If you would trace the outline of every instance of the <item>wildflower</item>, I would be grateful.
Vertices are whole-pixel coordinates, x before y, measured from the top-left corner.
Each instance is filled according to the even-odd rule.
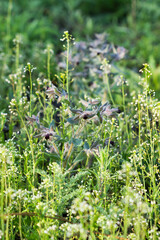
[[[94,111],[90,110],[83,111],[82,109],[76,109],[78,110],[71,109],[71,111],[77,115],[74,119],[75,120],[82,119],[86,120],[92,118],[94,115],[95,117],[96,111],[92,110]]]
[[[115,112],[119,111],[118,110],[118,108],[112,108],[111,110],[111,106],[107,103],[105,103],[101,108],[100,113],[101,117],[104,116],[112,116],[114,113]]]
[[[40,112],[36,115],[38,116],[32,115],[32,117],[26,116],[27,122],[28,120],[28,125],[34,126],[33,125],[34,121],[35,122],[38,124],[40,123],[39,118],[39,116]]]
[[[106,35],[107,37],[106,33],[101,33],[103,34],[96,34],[95,33],[96,39],[91,42],[90,45],[91,47],[95,48],[100,45],[103,45],[105,43]]]
[[[66,69],[66,63],[64,62],[59,62],[58,65],[58,67],[62,69]]]
[[[97,113],[96,114],[93,118],[94,122],[96,125],[100,123],[102,123],[103,119],[105,116],[110,117],[114,115],[114,113],[119,111],[119,109],[117,108],[112,108],[111,110],[111,105],[110,107],[109,103],[105,103],[105,104],[101,106],[97,109]]]
[[[103,49],[97,48],[89,48],[90,52],[91,52],[90,55],[92,57],[96,57],[94,56],[100,55],[107,54],[108,50],[108,47],[107,47]]]
[[[60,94],[57,102],[59,103],[62,99],[68,100],[66,99],[68,99],[68,95],[66,91],[64,90],[62,90],[61,94]]]
[[[127,52],[127,50],[123,47],[117,47],[117,48],[116,50],[113,46],[113,55],[115,58],[115,60],[120,60],[124,58]]]
[[[41,133],[35,136],[36,137],[41,137],[46,139],[47,141],[52,135],[54,137],[58,135],[53,131],[52,127],[51,129],[49,128],[47,128],[41,125],[39,130],[40,132]]]
[[[0,239],[2,239],[3,235],[3,233],[0,229]]]
[[[94,105],[98,105],[100,102],[100,100],[96,99],[90,99],[87,101],[86,101],[82,99],[79,101],[86,107],[90,106],[89,105],[93,106]]]
[[[78,51],[83,51],[87,49],[87,45],[86,42],[82,41],[78,42],[75,43],[75,47],[76,47]]]
[[[108,146],[108,144],[112,145],[113,147],[115,144],[116,143],[108,138],[106,138],[104,142],[104,146]]]
[[[57,87],[56,86],[52,84],[52,86],[46,90],[46,92],[51,100],[53,98],[54,100],[55,96],[60,96],[61,94]]]

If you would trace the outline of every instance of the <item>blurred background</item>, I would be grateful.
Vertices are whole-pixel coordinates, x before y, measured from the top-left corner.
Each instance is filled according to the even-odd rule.
[[[108,35],[108,40],[116,45],[125,47],[128,51],[127,60],[123,60],[121,63],[123,67],[137,73],[144,63],[149,63],[153,73],[150,85],[153,89],[157,91],[157,96],[159,96],[160,88],[160,42],[159,38],[160,30],[160,4],[159,0],[72,0],[34,0],[30,1],[26,0],[0,0],[0,63],[1,82],[11,70],[14,59],[14,40],[18,38],[21,44],[20,48],[21,56],[20,62],[26,63],[28,61],[40,68],[43,67],[43,59],[39,53],[46,48],[47,44],[51,44],[55,53],[62,51],[62,45],[60,39],[64,31],[68,30],[77,41],[91,38],[96,33],[106,32]]]

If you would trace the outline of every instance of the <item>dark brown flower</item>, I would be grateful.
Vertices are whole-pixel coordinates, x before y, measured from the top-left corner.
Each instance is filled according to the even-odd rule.
[[[49,128],[47,128],[41,125],[40,128],[41,129],[37,129],[41,132],[39,134],[35,136],[36,138],[39,137],[45,138],[46,140],[50,139],[51,135],[52,136],[54,137],[58,135],[53,131],[52,127],[51,129]]]
[[[96,111],[95,110],[91,111],[93,110],[88,110],[84,111],[80,109],[75,110],[73,109],[70,110],[77,115],[74,119],[75,120],[82,119],[86,120],[92,118],[94,115],[95,117]]]
[[[46,92],[49,97],[50,98],[54,99],[56,95],[57,96],[60,96],[61,94],[61,93],[56,86],[52,84],[52,86],[46,90]]]

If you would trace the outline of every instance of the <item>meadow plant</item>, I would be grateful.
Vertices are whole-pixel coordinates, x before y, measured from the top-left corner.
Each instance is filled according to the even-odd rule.
[[[159,224],[159,170],[160,148],[159,136],[160,112],[160,105],[154,94],[149,88],[148,82],[151,75],[149,67],[146,63],[141,71],[143,75],[139,80],[139,86],[136,92],[131,90],[126,80],[116,68],[115,63],[125,57],[126,51],[123,47],[115,47],[107,42],[105,34],[97,34],[95,40],[88,42],[81,42],[70,45],[72,38],[69,33],[65,32],[62,40],[66,40],[66,60],[62,61],[62,53],[57,58],[58,71],[52,80],[51,60],[52,48],[49,44],[46,49],[47,57],[47,72],[46,76],[37,73],[29,62],[24,69],[19,67],[19,45],[16,45],[16,59],[14,72],[7,78],[12,90],[12,95],[9,106],[9,114],[1,113],[0,118],[0,225],[0,239],[82,239],[137,239],[160,239]]]

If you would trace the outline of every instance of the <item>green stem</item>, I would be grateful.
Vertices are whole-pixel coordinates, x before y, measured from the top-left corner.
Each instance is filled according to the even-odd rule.
[[[69,40],[67,37],[67,55],[66,68],[66,76],[67,84],[67,88],[68,100],[69,98],[69,76],[68,72],[69,64]]]
[[[128,121],[126,112],[125,101],[125,96],[124,87],[123,78],[122,81],[122,97],[124,112],[125,124],[127,136],[129,145],[130,145],[130,137],[128,129]]]
[[[5,229],[3,213],[4,213],[4,194],[5,186],[4,188],[5,184],[4,176],[2,176],[1,181],[1,214],[2,216],[1,220],[1,224],[2,234],[3,232],[2,240],[4,240],[4,235]],[[3,162],[3,159],[2,161],[2,172],[5,172],[5,166]]]
[[[23,216],[19,215],[19,227],[20,239],[22,240],[23,239],[22,236],[22,217]],[[19,213],[21,213],[21,204],[19,202]]]
[[[32,179],[33,185],[30,187],[34,188],[33,187],[35,183],[35,164],[36,166],[35,162],[34,151],[33,149],[32,136],[31,137],[24,122],[23,117],[22,117],[20,112],[19,111],[17,106],[17,111],[19,115],[23,126],[26,132],[30,145],[31,152],[33,163],[33,181]],[[29,182],[31,183],[30,180]]]
[[[111,92],[109,82],[108,76],[109,75],[105,74],[107,86],[108,93],[111,101],[113,105],[114,107],[115,105]]]
[[[31,67],[29,63],[28,66],[29,71],[30,83],[30,118],[32,115],[32,80],[31,71]]]

